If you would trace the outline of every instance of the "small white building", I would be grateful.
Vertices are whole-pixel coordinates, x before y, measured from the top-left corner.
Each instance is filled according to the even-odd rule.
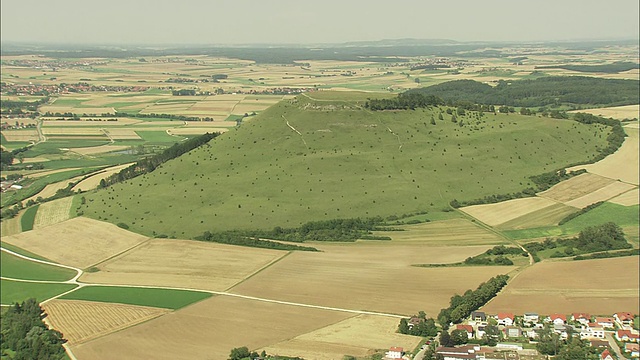
[[[402,359],[402,357],[404,353],[404,351],[402,347],[391,347],[389,351],[386,354],[386,358],[389,359]]]

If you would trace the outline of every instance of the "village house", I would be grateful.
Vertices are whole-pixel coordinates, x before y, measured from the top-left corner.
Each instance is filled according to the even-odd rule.
[[[522,331],[523,335],[530,339],[537,339],[539,336],[540,329],[538,328],[523,328]]]
[[[615,360],[607,348],[606,350],[604,350],[600,357],[601,360]]]
[[[575,332],[572,326],[568,325],[560,324],[553,323],[553,330],[558,334],[559,334],[561,339],[566,340],[568,337],[569,332]]]
[[[480,347],[476,345],[468,345],[455,348],[453,347],[440,347],[436,349],[436,354],[442,355],[444,360],[458,360],[477,359],[477,355],[476,352],[480,350]]]
[[[496,318],[498,325],[507,326],[513,326],[515,317],[513,313],[497,313]]]
[[[618,329],[615,334],[615,336],[618,341],[629,342],[638,342],[640,337],[637,332],[633,332],[630,330],[626,330]]]
[[[523,318],[523,322],[525,323],[534,324],[539,322],[539,315],[536,313],[525,313]]]
[[[513,326],[506,326],[503,330],[506,337],[509,338],[518,338],[522,336],[522,331],[519,327]]]
[[[481,340],[486,333],[485,328],[486,330],[486,325],[479,325],[476,330],[476,338]]]
[[[456,330],[462,330],[466,332],[468,339],[472,339],[474,336],[474,331],[473,326],[469,325],[456,324]]]
[[[486,321],[487,318],[485,313],[484,312],[474,311],[476,312],[472,312],[470,318],[474,321],[478,321],[482,322]]]
[[[551,322],[555,325],[562,325],[566,324],[567,317],[565,316],[567,315],[557,314],[551,314],[544,320],[547,322]]]
[[[591,317],[589,314],[585,313],[573,313],[572,316],[572,321],[582,323],[580,324],[587,325],[591,321]]]
[[[609,345],[609,342],[605,340],[599,340],[593,339],[595,340],[589,340],[589,343],[591,347],[597,348],[608,349]]]
[[[587,326],[582,326],[581,330],[580,331],[580,338],[583,339],[594,339],[592,338],[600,339],[604,339],[605,337],[605,333],[604,328],[595,323],[588,323]]]
[[[391,347],[389,351],[386,353],[385,358],[388,359],[402,359],[402,357],[404,353],[404,349],[401,347]]]
[[[610,317],[596,317],[595,320],[596,323],[605,328],[614,328],[614,324],[615,322],[614,318]]]
[[[614,314],[614,318],[616,323],[622,328],[628,327],[632,326],[634,318],[634,314],[627,312],[619,312]]]
[[[636,343],[626,343],[625,346],[624,351],[630,354],[631,357],[635,357],[636,358],[640,357],[640,345]]]

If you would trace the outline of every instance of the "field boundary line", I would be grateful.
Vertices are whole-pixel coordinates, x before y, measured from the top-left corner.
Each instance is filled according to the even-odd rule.
[[[235,287],[243,283],[251,278],[275,264],[279,262],[292,253],[292,251],[288,251],[287,253],[273,260],[267,264],[260,268],[256,270],[252,273],[248,275],[244,278],[238,282],[225,289],[224,291],[229,291]]]
[[[95,267],[106,262],[135,249],[136,248],[151,241],[152,238],[147,238],[147,239],[124,250],[120,252],[110,256],[93,264],[90,264],[87,268]]]

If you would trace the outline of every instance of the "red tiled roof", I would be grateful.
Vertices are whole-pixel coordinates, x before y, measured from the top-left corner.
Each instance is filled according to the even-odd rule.
[[[473,327],[471,325],[467,325],[457,324],[456,326],[456,330],[465,330],[469,333],[473,333]]]
[[[404,352],[402,347],[392,347],[391,346],[390,351],[400,352]]]
[[[596,317],[596,322],[599,323],[604,322],[608,322],[613,323],[614,321],[614,319],[610,317]]]
[[[561,319],[566,322],[566,315],[560,314],[551,314],[550,317],[552,321],[557,319]]]
[[[640,350],[640,344],[632,343],[626,343],[625,346],[625,351],[627,352],[636,351]]]
[[[586,313],[573,313],[573,318],[577,320],[578,319],[590,319],[590,315]]]
[[[605,349],[601,355],[601,359],[605,359],[609,356],[611,356],[611,355],[608,349],[606,349],[606,351]]]
[[[498,313],[497,316],[498,319],[504,319],[508,318],[512,320],[513,320],[515,316],[514,315],[513,313]]]
[[[621,321],[632,320],[634,319],[634,314],[633,314],[629,312],[620,312],[615,314]]]

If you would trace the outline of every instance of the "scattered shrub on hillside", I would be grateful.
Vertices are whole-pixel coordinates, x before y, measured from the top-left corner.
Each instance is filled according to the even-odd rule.
[[[122,222],[118,223],[117,226],[121,228],[126,230],[129,229],[129,226],[126,224]]]

